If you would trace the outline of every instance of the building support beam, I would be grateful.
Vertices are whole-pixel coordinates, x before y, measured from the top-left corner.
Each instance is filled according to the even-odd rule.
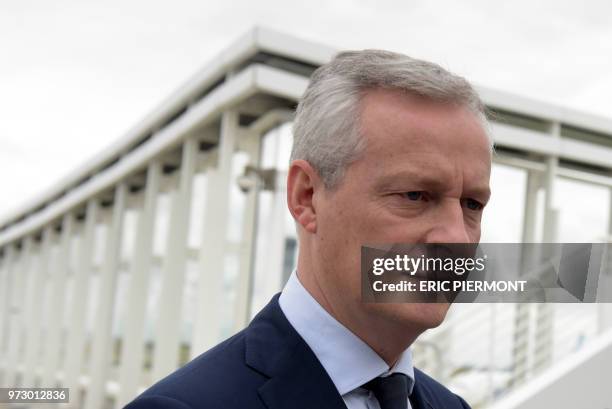
[[[153,240],[155,229],[156,206],[160,187],[161,171],[161,163],[156,160],[149,165],[147,172],[147,178],[145,186],[143,207],[139,215],[135,246],[135,251],[131,267],[130,287],[128,291],[128,307],[126,311],[126,322],[123,337],[119,382],[120,392],[115,406],[120,409],[135,397],[142,381],[146,309],[150,283],[150,273],[153,263]]]
[[[8,338],[10,329],[9,325],[11,320],[11,284],[14,280],[15,271],[17,262],[17,250],[14,243],[5,246],[5,251],[3,267],[0,271],[0,385],[8,387],[6,376],[8,369]]]
[[[23,356],[21,353],[21,346],[27,338],[24,333],[28,328],[28,323],[25,318],[25,312],[27,308],[27,288],[31,267],[31,262],[33,255],[33,238],[29,236],[24,239],[20,253],[20,261],[18,267],[14,272],[14,291],[12,295],[11,312],[11,320],[8,341],[8,364],[5,378],[7,386],[12,387],[17,386],[17,368],[22,365]]]
[[[162,275],[162,283],[158,314],[155,329],[155,340],[153,370],[153,380],[157,381],[177,368],[181,338],[181,316],[186,264],[186,254],[192,193],[193,180],[199,148],[196,138],[189,138],[183,143],[182,152],[179,186],[172,196],[171,215]]]
[[[41,378],[41,383],[42,387],[56,387],[57,383],[57,371],[60,363],[61,343],[66,292],[66,284],[68,275],[70,256],[70,244],[73,232],[74,217],[72,213],[67,213],[62,220],[58,254],[54,264],[51,267],[51,273],[50,277],[51,285],[51,299],[49,304],[47,329],[45,341],[45,354],[43,358],[43,370]]]
[[[69,318],[70,325],[68,329],[67,346],[68,352],[65,356],[63,386],[70,388],[71,393],[69,407],[74,408],[82,406],[81,386],[79,380],[81,375],[86,343],[86,305],[89,298],[89,289],[91,273],[93,268],[93,251],[95,243],[95,231],[98,221],[99,206],[97,198],[92,198],[87,203],[84,223],[78,244],[78,252],[77,265],[74,275],[74,285],[72,301]]]
[[[598,298],[608,300],[612,299],[612,187],[609,190],[609,210],[607,236],[604,241],[607,243],[603,257],[604,257],[604,273],[600,278],[600,282],[598,286],[600,294],[598,292]],[[604,303],[600,302],[598,305],[598,332],[603,333],[612,328],[612,303]]]
[[[529,352],[531,327],[530,322],[530,313],[532,308],[532,304],[518,303],[515,308],[512,355],[513,355],[513,370],[511,383],[515,385],[523,382],[527,376],[529,365]],[[537,217],[538,197],[538,193],[541,187],[541,180],[540,173],[530,169],[527,174],[523,219],[522,239],[522,243],[528,243],[523,248],[523,266],[533,265],[534,258],[539,256],[532,253],[533,247],[528,244],[533,243],[537,241],[537,232],[539,224]]]
[[[553,329],[554,317],[554,309],[550,303],[539,303],[536,307],[533,360],[532,370],[535,375],[551,364],[552,360]],[[547,167],[544,176],[544,218],[543,243],[554,243],[558,241],[559,210],[555,208],[555,181],[558,175],[559,159],[556,155],[550,155],[547,159]],[[561,138],[561,124],[558,122],[553,122],[550,127],[550,132],[552,139],[559,142]],[[543,263],[548,259],[553,257],[553,254],[544,254],[541,260]]]
[[[271,193],[271,202],[267,218],[263,220],[267,228],[258,230],[258,236],[259,240],[255,243],[257,247],[256,267],[254,277],[257,282],[253,292],[249,320],[253,318],[254,313],[264,307],[272,295],[279,291],[285,283],[287,278],[284,273],[284,265],[286,254],[286,219],[285,214],[287,210],[286,201],[286,185],[287,171],[275,170],[274,189]]]
[[[207,171],[206,212],[204,219],[203,238],[199,258],[200,270],[199,285],[197,293],[197,306],[190,354],[192,358],[213,346],[219,341],[221,326],[219,307],[222,303],[225,258],[228,252],[227,243],[227,233],[228,229],[230,186],[234,182],[231,178],[231,168],[234,151],[237,144],[238,124],[238,114],[232,110],[222,113],[220,137],[217,152],[217,165]]]
[[[259,195],[263,182],[257,172],[259,169],[260,163],[261,141],[262,135],[257,133],[250,133],[242,142],[243,149],[249,156],[247,167],[256,170],[256,174],[251,176],[254,178],[254,185],[244,194],[246,195],[244,208],[242,234],[239,255],[239,272],[237,276],[233,326],[234,332],[241,331],[247,324],[251,315],[250,311],[253,292],[254,270],[254,258],[256,246],[258,210]]]
[[[99,302],[94,327],[90,360],[89,383],[85,399],[84,409],[102,409],[106,396],[106,383],[110,370],[113,346],[112,331],[112,324],[113,312],[116,296],[116,285],[118,277],[119,258],[122,242],[123,222],[127,197],[127,184],[124,180],[115,187],[114,197],[110,227],[106,239],[105,257],[100,274],[100,281]]]
[[[47,225],[43,231],[42,236],[42,242],[40,246],[40,256],[38,262],[33,271],[33,278],[34,288],[28,318],[31,327],[28,329],[25,353],[25,364],[22,384],[25,387],[31,387],[35,385],[40,358],[40,350],[39,352],[42,330],[42,301],[44,294],[44,289],[47,281],[49,265],[51,258],[51,248],[53,244],[53,226]]]

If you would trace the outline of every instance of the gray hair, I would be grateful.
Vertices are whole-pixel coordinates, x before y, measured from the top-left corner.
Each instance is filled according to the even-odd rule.
[[[489,135],[484,106],[474,88],[463,78],[453,74],[434,63],[412,58],[402,54],[380,50],[342,51],[330,62],[321,66],[313,73],[308,86],[298,105],[293,127],[294,141],[290,160],[302,159],[308,161],[319,174],[328,189],[335,188],[341,179],[347,166],[359,157],[365,148],[365,138],[361,135],[359,122],[359,104],[361,95],[365,90],[375,88],[395,89],[425,97],[437,101],[453,103],[467,107],[482,121],[485,130]]]

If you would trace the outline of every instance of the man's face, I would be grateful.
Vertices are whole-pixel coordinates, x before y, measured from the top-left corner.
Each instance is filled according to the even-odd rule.
[[[482,209],[489,199],[489,182],[491,159],[488,138],[478,118],[466,108],[433,102],[420,97],[389,90],[370,90],[362,97],[360,128],[366,140],[366,148],[362,156],[348,167],[340,184],[334,190],[326,190],[315,198],[313,205],[317,209],[315,250],[320,264],[316,274],[322,290],[334,310],[353,320],[385,319],[424,330],[439,325],[447,312],[448,304],[369,304],[361,302],[360,254],[362,245],[374,243],[454,243],[479,242]]]

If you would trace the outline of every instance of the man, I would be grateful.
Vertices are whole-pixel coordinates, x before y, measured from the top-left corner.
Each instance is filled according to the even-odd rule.
[[[409,347],[423,331],[441,324],[450,305],[442,303],[365,303],[361,301],[360,250],[365,243],[474,243],[479,241],[481,214],[488,200],[492,146],[481,101],[469,83],[434,64],[387,51],[367,50],[341,53],[330,62],[316,70],[297,109],[294,130],[295,137],[287,183],[287,205],[296,222],[299,242],[298,266],[280,295],[276,295],[244,330],[210,350],[155,385],[129,405],[128,409],[151,408],[197,409],[215,408],[244,409],[248,408],[413,409],[469,408],[466,402],[414,367]]]

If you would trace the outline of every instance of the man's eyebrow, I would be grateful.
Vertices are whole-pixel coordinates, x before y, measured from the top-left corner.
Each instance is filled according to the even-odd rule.
[[[484,185],[486,186],[480,186],[466,189],[466,192],[464,196],[474,196],[478,198],[480,198],[485,202],[489,200],[491,196],[491,191],[489,187],[489,186]]]
[[[410,170],[403,170],[382,176],[378,183],[377,182],[378,187],[382,189],[395,187],[399,184],[408,182],[430,187],[439,188],[443,188],[446,183],[445,179],[440,177],[436,177],[416,171]]]
[[[431,175],[421,173],[417,171],[409,170],[404,170],[382,176],[377,185],[380,190],[402,187],[401,184],[406,182],[437,189],[444,189],[447,185],[448,179],[441,177],[435,177]],[[485,201],[488,201],[491,195],[490,187],[486,184],[483,185],[472,187],[465,189],[465,192],[464,196],[474,196],[480,198]]]

